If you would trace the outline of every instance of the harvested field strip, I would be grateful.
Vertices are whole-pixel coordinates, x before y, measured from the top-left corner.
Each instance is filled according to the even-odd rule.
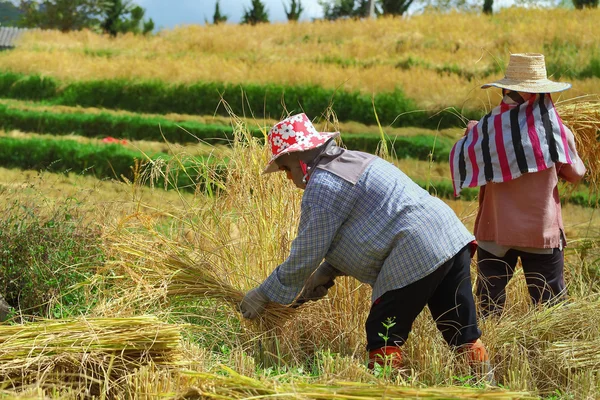
[[[41,110],[23,110],[0,104],[0,127],[6,130],[18,130],[29,132],[57,134],[76,134],[82,136],[99,138],[110,136],[132,140],[146,140],[161,141],[165,139],[170,142],[179,143],[196,143],[200,141],[213,144],[225,144],[233,138],[233,131],[232,126],[208,124],[186,121],[177,123],[164,118],[156,117],[144,117],[132,115],[116,115],[104,112],[92,114],[82,112],[58,113]],[[259,131],[255,134],[263,136]]]
[[[117,137],[104,137],[94,138],[71,134],[66,134],[62,133],[57,135],[31,132],[25,132],[18,130],[5,131],[0,129],[0,137],[10,137],[23,140],[34,139],[43,139],[60,141],[65,140],[75,141],[81,144],[89,144],[97,146],[105,146],[111,143],[118,144],[127,149],[140,152],[147,154],[166,154],[171,156],[178,155],[183,153],[198,156],[211,156],[221,159],[227,159],[231,151],[231,147],[223,145],[213,145],[201,143],[188,143],[184,144],[172,143],[164,141],[128,140]]]
[[[118,115],[107,113],[88,114],[79,112],[57,113],[48,111],[24,110],[8,105],[0,104],[0,128],[7,130],[19,130],[27,132],[59,134],[76,134],[81,136],[98,138],[109,136],[131,140],[166,141],[174,143],[196,143],[227,144],[233,140],[233,127],[224,125],[207,125],[189,121],[178,123],[162,118],[147,118],[131,115]],[[387,136],[388,147],[397,158],[415,158],[427,161],[433,148],[435,160],[447,160],[453,140],[446,136],[441,136],[416,134],[409,136]],[[347,148],[374,153],[380,148],[381,136],[372,134],[342,134],[342,141]],[[250,131],[254,137],[264,139],[264,134],[260,129],[256,128]]]
[[[24,111],[46,112],[58,114],[63,113],[86,114],[90,115],[105,114],[116,116],[140,117],[150,119],[165,119],[174,123],[189,122],[194,122],[204,125],[210,125],[230,127],[232,121],[230,116],[210,115],[197,115],[176,113],[160,114],[136,113],[124,110],[114,110],[105,108],[53,105],[45,102],[27,101],[0,98],[0,104],[12,109]],[[323,131],[332,130],[338,130],[346,134],[373,134],[380,135],[379,125],[366,125],[361,123],[349,121],[350,122],[336,121],[335,129],[330,122],[322,118],[318,118],[312,121],[316,128]],[[435,130],[417,127],[396,127],[388,125],[383,127],[386,134],[396,136],[434,135],[438,133],[443,137],[455,138],[462,134],[464,128],[452,128],[440,130]],[[278,119],[266,119],[244,118],[240,118],[250,130],[264,131],[269,129],[280,120]]]
[[[68,83],[58,81],[54,78],[5,72],[0,74],[0,91],[5,98],[28,100],[44,100],[56,105],[95,107],[159,114],[177,113],[207,115],[216,114],[227,116],[231,111],[237,115],[242,115],[276,119],[287,111],[296,112],[302,110],[311,116],[320,116],[332,105],[339,120],[376,124],[373,108],[374,103],[381,123],[397,126],[419,126],[431,128],[460,126],[461,120],[450,113],[437,114],[441,109],[428,112],[417,107],[412,100],[405,96],[400,88],[371,95],[306,85],[291,86],[271,84],[260,85],[251,83],[242,85],[216,82],[203,82],[173,85],[159,81],[139,81],[110,79],[83,81]],[[462,110],[463,114],[475,117],[481,115],[479,111]],[[218,106],[223,100],[228,103],[231,110]]]

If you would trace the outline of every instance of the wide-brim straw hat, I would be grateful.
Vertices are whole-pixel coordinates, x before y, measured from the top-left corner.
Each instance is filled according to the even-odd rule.
[[[339,132],[318,132],[305,114],[301,113],[287,118],[281,121],[272,127],[268,135],[268,141],[271,147],[271,152],[272,156],[268,164],[263,171],[263,174],[279,171],[279,167],[274,161],[283,155],[295,152],[307,151],[323,145],[330,139],[339,135]]]
[[[571,88],[571,84],[563,82],[555,82],[547,78],[547,74],[544,55],[536,53],[521,53],[510,55],[510,59],[503,79],[483,85],[482,88],[496,87],[520,92],[531,93],[549,93],[560,92]]]

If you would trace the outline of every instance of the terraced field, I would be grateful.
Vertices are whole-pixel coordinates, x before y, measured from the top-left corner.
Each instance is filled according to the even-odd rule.
[[[554,99],[559,101],[600,94],[599,10],[535,10],[518,8],[504,10],[492,17],[470,14],[427,14],[410,18],[245,26],[227,25],[179,28],[149,37],[125,36],[111,38],[88,32],[40,32],[26,35],[15,50],[0,55],[0,292],[13,308],[10,321],[0,326],[0,398],[252,398],[275,397],[335,399],[376,398],[596,398],[600,392],[600,354],[595,350],[600,342],[599,227],[595,196],[588,185],[560,186],[568,245],[566,270],[570,303],[547,309],[531,307],[521,271],[509,285],[508,315],[482,322],[483,337],[493,358],[497,387],[488,387],[444,344],[427,312],[420,316],[405,347],[406,369],[397,375],[385,370],[372,373],[365,368],[363,327],[370,289],[344,278],[325,300],[300,308],[273,325],[251,323],[240,318],[236,301],[286,258],[296,231],[301,194],[280,175],[264,177],[260,173],[270,154],[263,141],[269,128],[287,113],[306,111],[321,131],[341,131],[341,143],[348,148],[377,153],[395,163],[420,185],[446,201],[472,230],[477,206],[477,190],[464,191],[461,199],[453,199],[447,160],[452,144],[462,135],[467,119],[477,119],[498,101],[498,93],[478,87],[501,76],[509,52],[544,52],[552,79],[573,82],[573,89]]]

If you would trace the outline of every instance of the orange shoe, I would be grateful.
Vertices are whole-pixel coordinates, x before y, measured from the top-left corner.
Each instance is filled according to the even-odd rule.
[[[480,363],[484,362],[489,361],[489,357],[486,348],[480,338],[475,341],[470,342],[461,347],[460,353],[466,353],[470,363]]]
[[[459,350],[459,353],[466,354],[467,357],[472,370],[483,380],[490,385],[495,385],[495,381],[488,353],[483,342],[479,339],[463,345]]]
[[[378,364],[382,366],[388,365],[395,369],[401,369],[402,365],[402,357],[401,348],[396,346],[385,346],[378,349],[369,352],[369,361],[368,368],[372,370],[375,368],[375,364]]]

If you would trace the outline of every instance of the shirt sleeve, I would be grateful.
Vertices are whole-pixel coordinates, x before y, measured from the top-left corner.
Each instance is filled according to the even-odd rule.
[[[336,268],[328,262],[324,261],[319,267],[319,269],[323,269],[324,273],[333,278],[335,278],[341,276],[345,276],[346,274]]]
[[[574,136],[570,129],[565,126],[565,130],[567,138],[567,141],[570,151],[574,156],[572,164],[557,163],[557,172],[559,177],[564,179],[571,183],[575,183],[582,179],[586,171],[586,168],[578,154],[576,148]]]
[[[276,268],[260,286],[261,290],[273,301],[282,304],[290,304],[297,297],[309,276],[314,272],[324,258],[339,228],[343,222],[343,218],[333,212],[313,203],[309,204],[302,203],[301,214],[297,236],[292,243],[290,254],[286,260]]]

